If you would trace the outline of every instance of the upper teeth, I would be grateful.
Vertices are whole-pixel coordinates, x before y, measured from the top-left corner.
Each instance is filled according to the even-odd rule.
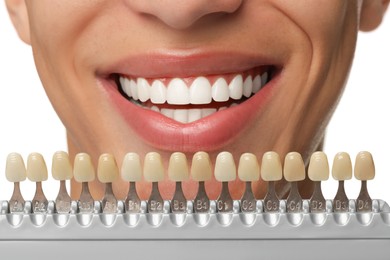
[[[230,99],[238,100],[243,97],[250,97],[253,93],[257,93],[266,83],[268,79],[268,73],[264,72],[261,76],[257,75],[253,79],[251,75],[247,76],[244,81],[242,74],[237,74],[229,84],[228,84],[224,77],[218,77],[212,86],[208,78],[202,76],[195,78],[195,79],[189,88],[188,87],[183,79],[179,78],[173,78],[166,87],[160,79],[153,80],[151,84],[144,78],[139,77],[136,80],[125,77],[119,77],[121,88],[125,94],[135,100],[138,100],[142,102],[150,101],[155,104],[162,104],[167,103],[173,105],[202,104],[209,104],[213,101],[218,102],[224,102]]]

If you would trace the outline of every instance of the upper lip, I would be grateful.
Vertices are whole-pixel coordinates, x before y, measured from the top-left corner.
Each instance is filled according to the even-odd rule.
[[[131,54],[113,62],[107,66],[97,70],[97,74],[106,77],[117,74],[126,75],[134,77],[153,78],[163,78],[184,77],[227,74],[246,71],[252,68],[264,65],[270,65],[278,67],[282,64],[282,60],[276,58],[269,55],[248,53],[236,51],[188,50],[156,50],[143,53]]]

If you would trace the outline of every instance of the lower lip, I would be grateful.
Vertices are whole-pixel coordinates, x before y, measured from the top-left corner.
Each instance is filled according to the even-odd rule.
[[[224,147],[234,142],[248,127],[252,126],[256,118],[262,111],[264,106],[271,95],[280,74],[273,76],[271,81],[255,95],[241,104],[215,113],[209,116],[188,124],[182,124],[162,115],[162,114],[136,105],[124,98],[119,92],[116,85],[113,81],[103,80],[103,85],[109,96],[112,102],[127,123],[145,143],[159,150],[189,152],[221,150]]]

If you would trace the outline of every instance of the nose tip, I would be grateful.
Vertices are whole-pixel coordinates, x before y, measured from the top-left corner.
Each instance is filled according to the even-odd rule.
[[[190,27],[203,17],[210,14],[215,14],[234,13],[242,4],[243,0],[129,0],[128,3],[131,7],[136,12],[153,16],[160,20],[171,28],[178,29],[184,29]]]

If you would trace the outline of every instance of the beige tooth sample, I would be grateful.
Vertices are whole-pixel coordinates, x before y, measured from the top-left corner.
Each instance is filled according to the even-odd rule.
[[[145,180],[152,183],[152,190],[147,204],[148,212],[155,213],[163,213],[163,200],[160,193],[158,186],[158,182],[164,180],[164,169],[161,158],[160,154],[155,152],[151,152],[146,155],[144,161],[144,176]]]
[[[191,173],[192,179],[198,182],[198,191],[194,201],[194,211],[197,213],[204,213],[209,212],[210,206],[210,201],[205,189],[205,181],[211,180],[212,174],[212,168],[211,161],[209,155],[205,152],[201,151],[194,154],[192,160],[191,169]]]
[[[189,179],[189,169],[187,159],[184,153],[178,152],[174,152],[176,153],[171,154],[169,162],[168,171],[168,176],[170,180],[176,182],[176,186],[175,190],[174,195],[171,201],[171,211],[175,213],[185,213],[187,206],[187,201],[184,195],[182,188],[182,181],[185,181]]]
[[[340,152],[335,155],[333,162],[332,169],[332,175],[334,179],[338,181],[339,185],[338,186],[338,190],[335,197],[333,201],[333,212],[348,212],[349,208],[349,200],[345,192],[344,183],[345,180],[350,180],[352,177],[352,165],[350,157],[348,153]]]
[[[363,151],[358,153],[356,157],[354,171],[354,175],[356,179],[361,181],[361,189],[357,199],[356,200],[356,210],[359,212],[370,212],[372,209],[372,201],[369,195],[367,188],[367,180],[372,180],[375,176],[375,167],[372,155],[368,151]]]
[[[32,201],[32,208],[33,212],[42,213],[47,211],[48,202],[46,198],[42,189],[42,182],[48,180],[48,173],[47,169],[46,164],[42,155],[38,153],[32,153],[28,156],[27,165],[27,176],[30,181],[36,182],[36,192]]]
[[[261,176],[263,180],[268,182],[268,190],[266,195],[264,199],[264,212],[275,212],[279,211],[280,202],[275,190],[275,181],[278,181],[282,179],[282,166],[279,154],[273,151],[269,151],[264,154],[262,158],[261,168],[260,170]]]
[[[232,154],[228,152],[225,151],[218,154],[215,165],[215,170],[214,174],[217,181],[222,182],[227,182],[234,181],[236,178],[236,167]]]
[[[117,180],[119,174],[119,170],[115,159],[112,154],[104,153],[99,157],[98,164],[97,175],[100,182],[105,184],[105,192],[104,196],[102,200],[102,209],[103,213],[108,213],[112,214],[117,212],[117,200],[114,195],[112,187],[112,183]]]
[[[81,213],[92,213],[94,209],[94,201],[89,191],[88,182],[94,181],[95,177],[95,171],[91,159],[89,155],[85,153],[79,153],[75,155],[73,171],[74,179],[78,182],[82,184],[82,188],[80,196],[78,203],[78,211]]]
[[[125,206],[126,212],[133,213],[139,213],[140,211],[141,201],[137,193],[136,188],[136,182],[142,180],[142,169],[139,155],[136,153],[127,153],[124,158],[122,163],[121,172],[121,176],[123,180],[129,182],[129,189],[128,194],[125,200]]]
[[[70,180],[73,176],[73,173],[68,154],[63,151],[58,151],[53,154],[52,160],[52,170],[51,168],[52,175],[55,180],[60,181],[60,188],[55,202],[56,212],[59,213],[69,213],[71,208],[71,199],[67,191],[66,184],[66,180]]]
[[[322,193],[321,186],[321,181],[326,181],[329,177],[329,166],[326,154],[323,152],[319,151],[312,154],[309,165],[308,169],[308,173],[309,179],[314,182],[314,190],[311,198],[309,204],[309,208],[310,212],[326,212],[326,201]]]
[[[216,160],[214,174],[217,181],[222,182],[222,190],[217,200],[217,210],[220,212],[233,212],[233,201],[229,191],[228,182],[236,180],[236,167],[233,156],[231,153],[225,151],[220,153],[219,153]]]
[[[241,199],[241,203],[240,207],[242,212],[254,212],[256,209],[256,200],[253,193],[251,185],[253,181],[258,181],[260,178],[260,167],[257,159],[255,155],[251,153],[245,153],[241,155],[238,168],[238,175],[240,180],[245,182],[246,186],[244,193]]]
[[[14,188],[13,193],[9,202],[9,209],[10,213],[19,212],[23,212],[24,210],[25,201],[20,191],[20,183],[26,179],[26,168],[23,159],[21,155],[17,153],[10,153],[7,157],[6,163],[6,167],[5,171],[7,180],[14,183]]]
[[[291,185],[290,191],[286,202],[287,204],[287,212],[293,212],[297,213],[302,211],[302,198],[299,193],[297,182],[305,180],[305,166],[302,157],[299,153],[295,152],[291,152],[286,155],[285,159],[283,171],[284,177]]]

